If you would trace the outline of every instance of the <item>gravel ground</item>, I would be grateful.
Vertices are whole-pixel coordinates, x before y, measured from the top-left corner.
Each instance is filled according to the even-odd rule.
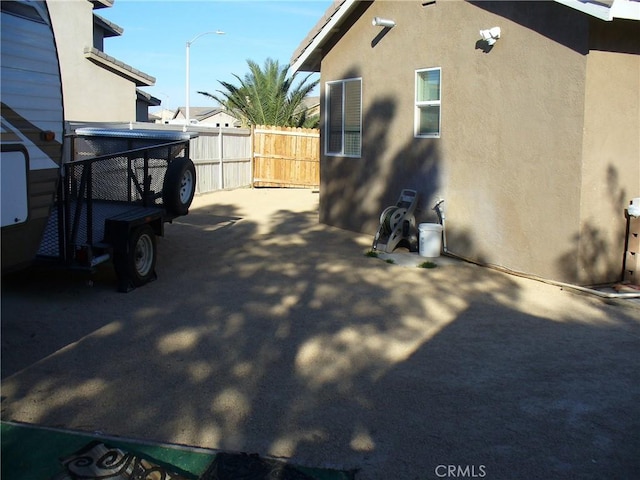
[[[357,480],[464,478],[509,479],[640,479],[640,308],[614,305],[550,285],[443,258],[434,269],[416,268],[365,256],[372,238],[318,224],[318,194],[307,190],[243,189],[197,197],[190,214],[167,226],[165,237],[159,239],[158,280],[129,293],[117,293],[112,269],[105,265],[90,279],[79,273],[33,269],[2,279],[2,419],[143,439],[289,458],[306,466],[358,469]]]

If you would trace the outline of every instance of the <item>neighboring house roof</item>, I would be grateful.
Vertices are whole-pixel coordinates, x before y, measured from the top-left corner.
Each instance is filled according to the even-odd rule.
[[[329,44],[353,11],[362,3],[371,3],[358,0],[336,0],[327,10],[324,15],[312,29],[293,54],[290,63],[293,74],[298,71],[319,72],[322,55],[324,46]],[[611,21],[617,18],[623,19],[640,20],[640,0],[602,0],[598,1],[584,0],[553,0],[559,3],[606,21]]]
[[[116,24],[94,13],[93,15],[94,19],[94,23],[104,30],[104,37],[109,37],[120,36],[124,31],[124,29]]]
[[[156,78],[132,67],[116,59],[93,47],[85,47],[84,52],[84,56],[95,63],[135,83],[136,86],[154,86]]]
[[[143,101],[149,105],[150,106],[157,106],[161,105],[161,100],[155,97],[154,97],[148,93],[136,88],[136,92],[137,100]]]
[[[202,121],[215,115],[221,113],[225,113],[230,116],[236,118],[229,111],[223,108],[217,107],[214,108],[210,107],[190,107],[190,116],[198,120],[198,121]],[[184,118],[186,107],[179,107],[175,112],[173,118],[176,119],[181,113]]]
[[[307,115],[319,114],[320,100],[320,96],[308,96],[303,99],[301,108],[307,112]]]
[[[214,108],[216,109],[211,109],[208,111],[202,112],[197,118],[201,121],[216,115],[220,113],[226,113],[226,114],[231,116],[227,110],[222,108]]]
[[[302,104],[303,104],[305,108],[309,109],[317,106],[320,102],[320,97],[318,96],[308,96],[303,99]]]

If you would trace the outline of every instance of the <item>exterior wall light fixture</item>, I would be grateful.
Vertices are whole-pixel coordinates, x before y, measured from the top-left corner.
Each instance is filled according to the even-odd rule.
[[[392,20],[379,17],[374,17],[372,24],[374,26],[378,26],[387,28],[391,28],[395,26],[396,25],[395,21]]]
[[[480,36],[489,46],[493,46],[500,37],[501,33],[500,27],[494,27],[489,29],[484,30],[480,30]]]

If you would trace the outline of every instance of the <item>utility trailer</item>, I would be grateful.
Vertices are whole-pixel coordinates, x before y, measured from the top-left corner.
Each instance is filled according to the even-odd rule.
[[[59,187],[37,256],[38,261],[59,262],[70,268],[91,270],[100,264],[112,259],[118,279],[118,290],[127,292],[156,278],[156,236],[164,235],[164,224],[187,213],[195,192],[195,167],[189,157],[189,143],[194,134],[170,131],[148,130],[125,130],[94,128],[78,128],[70,137],[71,149],[74,153],[74,160],[62,164]]]
[[[113,260],[120,291],[128,291],[156,278],[156,235],[163,235],[165,223],[187,213],[195,191],[195,169],[189,157],[190,134],[181,132],[116,129],[76,129],[65,139],[62,84],[55,38],[46,1],[20,1],[0,2],[1,26],[1,102],[2,106],[0,172],[2,273],[25,267],[37,260],[44,260],[68,267],[90,270],[109,260]]]

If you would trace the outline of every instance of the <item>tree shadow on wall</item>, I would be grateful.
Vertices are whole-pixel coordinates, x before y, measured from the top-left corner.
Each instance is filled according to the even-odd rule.
[[[627,193],[620,181],[620,176],[616,167],[610,164],[606,171],[606,179],[607,191],[604,200],[608,202],[608,215],[601,221],[590,219],[583,223],[580,230],[572,236],[574,248],[560,256],[558,263],[565,274],[571,281],[576,281],[581,284],[600,284],[619,281],[621,274],[624,255],[625,233],[624,211],[627,201]]]
[[[406,142],[398,147],[398,142],[392,138],[389,127],[402,112],[397,112],[397,102],[390,96],[377,98],[363,115],[362,155],[358,158],[322,156],[321,173],[320,221],[344,229],[374,234],[378,226],[380,213],[388,206],[395,205],[402,190],[407,189],[417,190],[419,197],[416,216],[419,221],[436,220],[435,213],[431,211],[432,202],[440,187],[440,153],[436,143],[428,139],[421,141],[414,139],[412,134],[408,134]],[[349,72],[343,78],[357,76],[357,72]]]

